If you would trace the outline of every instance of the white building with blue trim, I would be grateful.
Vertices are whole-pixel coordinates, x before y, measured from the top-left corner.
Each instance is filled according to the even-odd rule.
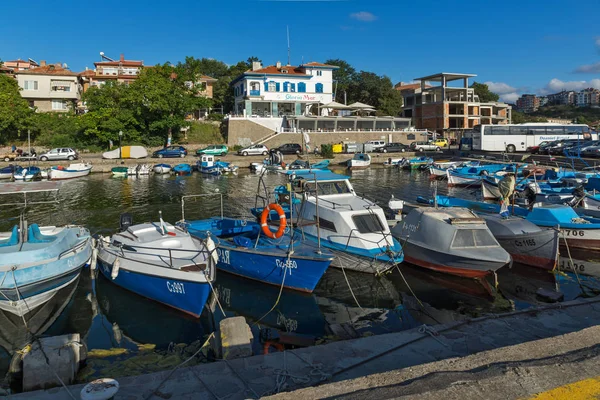
[[[339,67],[313,62],[297,66],[283,65],[279,64],[263,67],[260,62],[254,62],[251,70],[245,72],[234,80],[231,84],[233,88],[235,100],[234,114],[241,116],[274,117],[308,115],[325,115],[327,110],[319,106],[333,101],[333,71]]]

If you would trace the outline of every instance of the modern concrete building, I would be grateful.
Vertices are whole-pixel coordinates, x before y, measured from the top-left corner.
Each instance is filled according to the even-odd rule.
[[[241,116],[279,117],[288,115],[327,114],[327,109],[320,108],[320,105],[331,103],[333,98],[333,81],[332,72],[339,67],[313,62],[303,64],[299,66],[283,65],[279,62],[275,65],[263,67],[260,62],[254,62],[251,70],[245,72],[234,80],[231,84],[234,90],[235,101],[234,114]]]
[[[80,91],[78,83],[78,74],[71,71],[59,63],[46,65],[45,61],[41,61],[39,67],[15,71],[14,74],[21,89],[21,93],[22,97],[28,100],[30,105],[40,112],[64,112],[73,109],[79,97]]]
[[[600,90],[593,88],[588,88],[582,90],[576,94],[575,99],[575,105],[578,107],[586,107],[597,106],[600,102]]]
[[[521,112],[528,113],[534,112],[538,110],[540,106],[540,99],[534,94],[523,94],[516,102],[516,109]]]
[[[550,94],[547,96],[549,104],[558,105],[571,105],[575,104],[576,95],[574,91],[564,91],[558,92],[559,93]]]
[[[417,88],[401,90],[404,100],[404,107],[403,111],[404,117],[412,117],[414,126],[418,129],[426,129],[440,133],[446,133],[450,136],[454,136],[466,129],[470,129],[479,124],[508,124],[511,120],[511,106],[501,102],[481,103],[473,88],[469,88],[469,79],[476,76],[475,74],[449,73],[444,72],[415,79],[421,83]],[[460,85],[451,85],[458,81]]]

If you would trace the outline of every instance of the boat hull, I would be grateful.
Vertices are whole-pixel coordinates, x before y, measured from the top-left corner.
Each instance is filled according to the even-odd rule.
[[[87,169],[83,170],[63,170],[51,169],[49,173],[49,180],[63,180],[76,178],[86,176],[91,172],[92,166]]]
[[[157,174],[166,174],[170,173],[171,169],[170,167],[159,166],[155,166],[153,169],[153,171]]]
[[[482,189],[482,195],[483,199],[487,200],[498,199],[501,197],[500,191],[497,185],[494,185],[488,182],[484,179],[481,181]]]
[[[477,176],[472,176],[453,173],[453,170],[447,170],[448,186],[469,186],[481,182],[481,177]]]
[[[103,275],[109,280],[125,289],[147,298],[153,300],[191,315],[197,318],[199,318],[209,297],[211,290],[209,283],[205,282],[198,282],[181,279],[174,279],[166,277],[141,273],[129,270],[124,265],[120,266],[116,278],[112,279],[111,275],[113,272],[114,265],[99,257],[99,268]]]
[[[438,251],[406,241],[403,246],[405,257],[405,261],[418,266],[440,272],[470,278],[482,278],[510,263],[510,261],[483,261],[478,258],[472,258],[460,256]]]
[[[277,286],[282,285],[286,288],[306,292],[312,292],[331,263],[330,259],[323,258],[319,259],[292,257],[288,260],[284,255],[272,255],[261,252],[249,251],[228,247],[220,246],[216,248],[219,258],[217,266],[220,270],[265,283]]]
[[[498,242],[512,257],[514,262],[548,270],[552,270],[556,265],[558,259],[559,241],[559,236],[557,231],[553,229],[548,229],[535,233],[528,233],[521,235],[509,237],[495,236]]]

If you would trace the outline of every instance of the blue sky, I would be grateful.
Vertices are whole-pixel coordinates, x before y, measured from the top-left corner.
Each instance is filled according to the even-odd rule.
[[[5,2],[0,19],[0,59],[30,58],[52,62],[66,62],[72,70],[79,71],[99,60],[100,50],[115,59],[123,52],[127,59],[143,60],[147,64],[181,61],[187,56],[216,58],[231,64],[255,55],[268,64],[287,60],[286,25],[290,29],[292,64],[336,58],[345,59],[358,69],[388,75],[395,83],[438,72],[461,72],[478,74],[477,81],[486,82],[505,99],[514,101],[520,92],[544,93],[593,86],[600,88],[600,4],[599,0],[557,1],[523,0],[519,2],[457,1],[347,0],[330,1],[286,0],[171,1],[158,3],[138,0],[120,1],[82,1],[44,2],[33,0],[29,2]]]

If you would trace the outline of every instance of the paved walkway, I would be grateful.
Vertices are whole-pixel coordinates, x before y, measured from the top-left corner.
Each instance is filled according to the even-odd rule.
[[[268,355],[201,365],[178,370],[169,377],[169,371],[119,379],[121,389],[115,399],[132,400],[154,398],[184,399],[217,398],[237,399],[256,398],[280,392],[320,385],[300,392],[279,394],[279,398],[319,398],[344,395],[349,398],[388,397],[385,393],[392,393],[392,397],[403,396],[402,392],[386,392],[385,388],[393,383],[386,374],[396,376],[396,387],[403,390],[408,382],[422,376],[441,376],[445,379],[420,380],[425,383],[420,389],[411,391],[411,396],[424,396],[428,393],[435,393],[435,382],[445,382],[446,387],[460,387],[463,380],[475,373],[492,372],[489,377],[499,384],[517,381],[527,375],[527,371],[514,362],[533,362],[546,365],[545,358],[568,357],[557,361],[570,367],[564,371],[554,366],[568,381],[560,382],[556,376],[549,382],[537,384],[536,379],[517,396],[527,396],[571,382],[600,375],[599,362],[600,327],[594,327],[600,320],[600,298],[565,303],[534,309],[452,323],[431,328],[413,330],[340,342]],[[67,400],[71,398],[63,387],[42,392],[23,393],[12,397],[16,399]],[[585,372],[593,375],[584,376],[577,366],[587,361],[592,362]],[[75,385],[69,388],[76,396],[84,385]],[[495,398],[486,392],[479,398]],[[512,368],[512,374],[504,374],[505,368]],[[454,375],[445,372],[453,369],[460,374]],[[549,344],[539,340],[551,337]],[[566,334],[576,335],[570,339]],[[443,392],[444,385],[437,388]],[[485,384],[478,389],[485,390]]]

